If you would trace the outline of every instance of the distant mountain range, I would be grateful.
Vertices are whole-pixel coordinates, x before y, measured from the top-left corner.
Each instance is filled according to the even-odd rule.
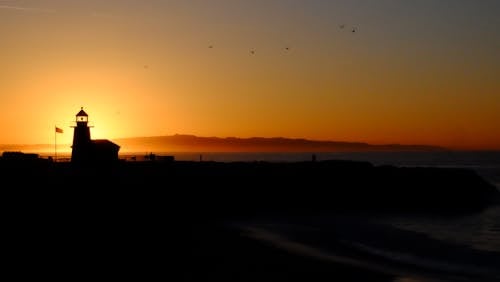
[[[138,137],[113,139],[112,141],[121,146],[120,152],[311,152],[366,151],[442,151],[447,149],[442,147],[423,145],[406,145],[396,144],[374,145],[366,143],[356,142],[325,141],[285,138],[281,137],[267,138],[259,137],[245,138],[229,137],[225,138],[215,137],[200,137],[192,135],[183,135],[177,134],[169,136]],[[13,145],[0,145],[0,152],[5,151],[42,152],[54,152],[54,144],[43,144],[21,145],[11,144]],[[58,144],[58,151],[70,151],[70,144]]]
[[[124,151],[137,152],[144,151],[201,152],[325,152],[348,151],[442,151],[447,149],[441,147],[422,145],[403,145],[397,144],[375,145],[357,142],[321,141],[302,139],[295,139],[278,137],[270,138],[257,137],[247,138],[243,138],[229,137],[225,138],[213,137],[200,137],[192,135],[181,135],[177,134],[169,136],[142,137],[115,139],[113,141],[120,145]]]

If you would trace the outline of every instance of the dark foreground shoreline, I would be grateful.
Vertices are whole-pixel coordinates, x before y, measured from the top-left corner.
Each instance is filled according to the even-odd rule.
[[[374,166],[367,162],[333,160],[329,161],[280,163],[260,162],[133,162],[99,163],[87,165],[76,165],[69,163],[55,163],[40,161],[12,161],[0,159],[0,177],[5,186],[4,191],[12,192],[25,191],[43,196],[85,198],[109,198],[108,204],[112,204],[121,197],[133,200],[138,204],[177,205],[182,211],[214,215],[221,214],[252,215],[256,213],[301,213],[344,210],[406,211],[452,213],[479,210],[498,201],[499,193],[495,187],[476,174],[473,170],[453,168]]]
[[[240,230],[228,227],[224,222],[279,216],[283,218],[306,217],[324,213],[362,212],[395,213],[427,213],[453,216],[457,214],[477,212],[498,201],[498,191],[472,171],[463,169],[378,167],[365,162],[333,161],[287,163],[247,162],[224,163],[214,162],[126,162],[80,166],[64,163],[0,161],[5,220],[3,224],[11,257],[10,264],[20,277],[36,272],[41,277],[134,278],[143,280],[155,277],[192,281],[208,280],[231,281],[330,281],[334,278],[343,281],[390,281],[394,278],[392,274],[348,264],[326,262],[294,254],[242,235]]]

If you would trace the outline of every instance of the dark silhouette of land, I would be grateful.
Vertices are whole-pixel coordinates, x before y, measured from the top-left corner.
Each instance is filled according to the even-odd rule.
[[[60,269],[67,271],[78,277],[122,277],[143,279],[181,277],[181,281],[215,280],[222,281],[330,281],[335,278],[344,281],[392,281],[394,273],[361,265],[327,261],[293,253],[252,238],[242,231],[225,223],[275,217],[304,219],[317,214],[340,214],[348,212],[383,213],[425,213],[451,216],[479,211],[498,201],[498,190],[471,170],[435,168],[402,168],[390,166],[374,166],[370,163],[338,160],[285,163],[255,162],[188,162],[151,160],[142,162],[86,163],[58,163],[38,158],[14,154],[0,159],[0,177],[5,201],[3,230],[10,249],[7,253],[11,262],[22,261],[27,267],[43,276],[66,277]],[[327,238],[315,233],[303,237],[319,244]]]
[[[376,145],[360,142],[326,141],[277,137],[271,138],[257,137],[247,138],[229,137],[225,138],[215,137],[201,137],[192,135],[176,134],[177,135],[163,136],[120,138],[113,140],[122,146],[126,151],[131,152],[167,151],[174,152],[354,152],[377,151],[406,151],[425,152],[446,151],[447,148],[436,146],[415,144],[411,145],[394,144]],[[54,144],[33,144],[29,145],[17,144],[0,144],[0,151],[28,151],[32,152],[47,151],[53,150]]]
[[[2,179],[14,187],[38,187],[42,190],[64,189],[69,192],[76,191],[98,191],[102,195],[119,191],[132,191],[138,195],[147,190],[160,196],[165,193],[189,202],[190,209],[196,214],[198,208],[206,209],[204,214],[223,215],[227,213],[244,215],[263,212],[282,213],[354,210],[401,211],[429,211],[443,213],[481,209],[491,202],[497,194],[496,188],[477,175],[473,170],[453,168],[374,166],[367,162],[336,160],[282,163],[262,162],[208,162],[174,161],[170,159],[163,161],[126,162],[85,164],[54,163],[44,159],[12,159],[4,157],[1,161],[1,171]]]
[[[328,152],[353,151],[442,151],[447,149],[438,146],[418,145],[403,145],[397,144],[375,145],[359,142],[322,141],[303,139],[295,139],[278,137],[274,138],[264,138],[260,137],[246,138],[242,138],[230,137],[226,138],[212,137],[200,137],[192,135],[181,135],[178,134],[170,136],[140,137],[132,138],[115,139],[116,142],[127,148],[128,151],[181,151],[226,152]]]

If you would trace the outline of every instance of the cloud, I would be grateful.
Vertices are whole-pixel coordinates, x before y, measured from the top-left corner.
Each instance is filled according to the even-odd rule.
[[[56,11],[52,9],[36,8],[24,7],[18,6],[4,5],[0,5],[0,10],[11,10],[24,12],[41,13],[53,13]]]

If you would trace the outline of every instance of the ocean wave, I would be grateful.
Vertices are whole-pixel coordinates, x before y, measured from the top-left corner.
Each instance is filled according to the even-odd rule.
[[[442,261],[427,257],[422,257],[409,253],[402,253],[389,250],[381,249],[355,242],[344,241],[344,243],[348,244],[364,252],[390,260],[405,264],[440,272],[447,272],[456,275],[479,278],[481,277],[500,280],[500,272],[496,269],[482,267],[475,265],[470,265],[453,263],[446,261]]]
[[[500,281],[500,268],[491,267],[491,263],[483,265],[472,258],[468,263],[447,260],[442,257],[425,256],[409,252],[402,252],[401,249],[383,248],[379,246],[370,245],[364,242],[347,239],[343,236],[333,237],[328,233],[328,246],[321,243],[315,243],[310,240],[296,236],[304,228],[310,228],[298,225],[294,226],[288,225],[280,230],[279,225],[268,226],[264,225],[241,225],[240,229],[248,237],[265,242],[273,247],[283,249],[296,255],[311,257],[317,259],[361,268],[395,276],[416,279],[415,281]],[[306,231],[320,233],[321,229]],[[485,256],[485,260],[490,259],[489,255]],[[434,252],[441,252],[439,248]],[[467,252],[463,252],[464,256],[467,256]],[[293,228],[299,231],[294,233]]]

